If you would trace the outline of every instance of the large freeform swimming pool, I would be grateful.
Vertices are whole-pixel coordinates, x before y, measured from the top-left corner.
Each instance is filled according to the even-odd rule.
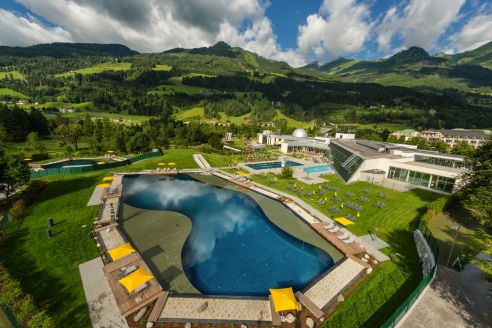
[[[278,161],[278,162],[259,163],[253,164],[244,164],[247,166],[255,170],[261,170],[266,169],[279,168],[283,167],[282,162]],[[302,166],[303,164],[292,161],[286,161],[284,166],[288,166],[292,167],[297,166]]]
[[[152,210],[162,210],[178,212],[187,216],[192,221],[192,228],[181,252],[182,267],[188,279],[195,288],[203,294],[213,295],[262,296],[269,295],[269,288],[287,287],[292,286],[295,291],[302,289],[334,264],[332,257],[323,250],[294,237],[279,228],[268,219],[259,205],[249,196],[243,193],[197,181],[188,175],[177,175],[175,181],[160,182],[158,176],[142,175],[123,178],[123,202],[133,207]],[[170,238],[164,233],[160,238]],[[164,214],[161,220],[167,220]]]

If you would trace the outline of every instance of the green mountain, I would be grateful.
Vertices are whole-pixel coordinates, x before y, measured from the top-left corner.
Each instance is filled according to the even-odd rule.
[[[116,44],[102,44],[80,43],[53,43],[49,44],[41,44],[25,47],[20,47],[0,46],[0,56],[9,56],[29,58],[45,56],[46,57],[61,58],[65,58],[89,56],[110,56],[119,57],[136,55],[138,52],[130,49],[124,45]]]
[[[490,42],[474,50],[468,51],[462,53],[451,55],[445,56],[449,60],[461,64],[479,65],[486,68],[492,69],[492,42]]]

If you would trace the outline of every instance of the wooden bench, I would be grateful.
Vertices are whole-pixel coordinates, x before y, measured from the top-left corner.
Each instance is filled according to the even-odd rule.
[[[275,326],[280,326],[281,324],[281,320],[280,315],[279,313],[275,311],[275,309],[272,297],[270,294],[269,299],[271,312],[272,318],[272,325]]]
[[[312,314],[318,318],[321,318],[324,314],[324,312],[318,307],[309,299],[303,294],[299,291],[295,293],[295,295],[302,305],[306,307],[307,309],[311,311]]]

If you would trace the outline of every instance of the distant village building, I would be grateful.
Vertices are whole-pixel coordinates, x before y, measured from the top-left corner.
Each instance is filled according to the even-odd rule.
[[[17,104],[29,104],[29,100],[19,100]]]
[[[70,71],[68,71],[67,74],[74,74],[72,75],[76,74],[76,72],[72,70]]]
[[[320,131],[321,135],[324,137],[329,137],[333,128],[321,128]]]
[[[113,122],[122,122],[123,121],[122,118],[117,118],[113,119]]]
[[[282,106],[281,105],[281,102],[277,101],[278,102],[271,102],[271,106],[278,107]]]
[[[457,143],[463,140],[475,148],[481,146],[489,137],[485,133],[476,131],[464,130],[459,129],[453,130],[449,130],[441,129],[439,130],[431,130],[423,131],[417,135],[418,137],[426,139],[428,143],[432,143],[434,141],[441,140],[445,142],[449,147],[453,147]]]
[[[381,109],[382,107],[384,110],[385,106],[386,105],[381,105]]]
[[[63,108],[63,107],[59,109],[60,113],[74,113],[76,110],[73,108]]]
[[[405,137],[405,141],[410,139],[413,137],[418,137],[419,132],[412,129],[403,129],[405,130],[397,131],[396,131],[390,134],[393,135],[397,138],[399,139],[402,135],[403,136]]]
[[[370,109],[377,109],[377,106],[370,106]]]
[[[430,110],[429,108],[429,115],[433,116],[438,112],[436,110],[431,108]]]

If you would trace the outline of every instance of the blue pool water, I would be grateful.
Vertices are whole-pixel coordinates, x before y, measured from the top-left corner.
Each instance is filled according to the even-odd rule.
[[[96,160],[77,159],[79,160],[72,160],[60,162],[52,164],[46,164],[41,166],[45,169],[52,168],[58,168],[74,166],[91,165],[96,164],[98,160]]]
[[[180,212],[192,220],[192,229],[181,252],[182,265],[188,279],[202,294],[213,295],[264,296],[269,295],[269,288],[293,287],[295,291],[300,290],[333,265],[334,261],[324,250],[302,241],[286,233],[271,222],[256,202],[246,194],[200,182],[187,175],[177,175],[175,181],[163,183],[159,181],[159,177],[147,175],[124,177],[123,201],[130,206],[153,210],[163,210]]]
[[[303,172],[307,173],[322,172],[328,171],[332,169],[331,168],[330,165],[319,165],[321,166],[317,166],[307,167],[303,169]]]
[[[271,163],[266,163],[248,164],[244,164],[247,166],[255,170],[259,170],[275,168],[281,168],[282,166],[282,162],[269,162]],[[286,161],[284,166],[291,166],[289,167],[298,166],[302,166],[303,164],[291,161]]]

